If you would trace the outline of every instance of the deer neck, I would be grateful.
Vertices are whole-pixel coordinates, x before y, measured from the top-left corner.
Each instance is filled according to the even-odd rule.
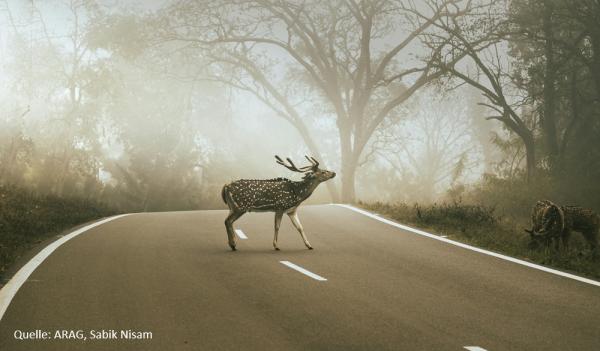
[[[302,201],[306,200],[313,192],[321,182],[315,179],[306,179],[296,182],[296,192],[297,196],[299,196]]]

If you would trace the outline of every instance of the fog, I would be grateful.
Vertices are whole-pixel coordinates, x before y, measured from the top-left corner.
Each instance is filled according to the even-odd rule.
[[[494,89],[495,85],[481,78],[482,70],[457,46],[446,46],[453,39],[440,27],[424,27],[427,18],[442,18],[453,12],[482,15],[474,5],[460,1],[444,10],[437,1],[327,2],[301,2],[175,1],[7,1],[0,3],[0,106],[2,183],[30,188],[38,192],[97,199],[122,209],[155,210],[223,208],[219,190],[227,182],[243,178],[302,177],[276,164],[274,154],[304,163],[304,155],[315,156],[325,168],[341,174],[328,184],[320,186],[310,202],[352,201],[430,202],[456,200],[486,174],[504,176],[526,170],[525,149],[517,147],[514,132],[494,116],[497,112],[478,88],[447,67],[460,70],[486,88]],[[499,71],[513,69],[509,46],[498,41],[476,49]],[[478,28],[465,30],[466,41],[484,38],[497,10],[501,17],[505,5],[476,1],[490,18]],[[519,115],[532,106],[522,103],[523,87],[504,86],[505,99]],[[370,41],[365,52],[365,23],[356,18],[371,18]],[[477,20],[453,14],[465,28]]]

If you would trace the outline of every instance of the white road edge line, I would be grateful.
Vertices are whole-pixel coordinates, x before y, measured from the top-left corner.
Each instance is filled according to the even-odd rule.
[[[81,228],[61,237],[44,248],[21,268],[0,290],[0,321],[2,320],[3,316],[12,300],[21,286],[26,282],[28,278],[41,263],[60,246],[69,240],[93,228],[122,217],[129,215],[130,214],[123,214],[104,219]]]
[[[323,277],[309,271],[295,264],[288,261],[280,261],[280,263],[287,266],[316,280],[321,281],[327,281],[327,279]]]
[[[332,204],[334,205],[346,208],[364,215],[384,223],[413,233],[424,236],[450,244],[456,246],[508,261],[556,275],[568,278],[592,285],[600,287],[600,282],[579,276],[543,266],[505,255],[486,250],[455,241],[417,229],[404,225],[395,222],[375,215],[365,210],[357,208],[353,206],[345,204]]]
[[[249,238],[245,235],[241,229],[235,229],[235,232],[237,236],[241,239],[247,239]]]
[[[465,346],[464,348],[470,351],[487,351],[486,349],[476,346]]]

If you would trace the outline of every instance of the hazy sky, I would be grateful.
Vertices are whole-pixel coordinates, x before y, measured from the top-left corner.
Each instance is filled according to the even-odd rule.
[[[298,158],[308,152],[304,142],[295,129],[286,121],[276,116],[274,112],[250,94],[228,89],[223,89],[221,101],[198,110],[194,116],[194,128],[198,128],[199,136],[197,140],[207,157],[226,157],[235,166],[225,178],[238,177],[258,178],[263,177],[294,176],[274,163],[273,154]],[[437,94],[430,94],[406,104],[403,123],[398,126],[398,135],[408,135],[404,149],[419,157],[426,157],[428,144],[426,132],[418,119],[437,112],[440,125],[444,125],[444,119],[464,121],[467,125],[470,117],[465,109],[446,109],[447,116],[438,116],[445,103],[432,98]],[[304,117],[330,168],[339,172],[339,143],[333,117],[325,112],[332,109],[314,105],[321,100],[313,99],[296,106]],[[54,45],[62,46],[65,52],[70,51],[71,45],[66,36],[74,25],[67,2],[53,2],[41,1],[36,3]],[[28,2],[13,0],[0,5],[0,9],[8,5],[18,30],[32,38],[43,37],[39,20],[40,14],[32,12]],[[156,1],[102,1],[101,5],[112,11],[155,11],[170,2]],[[395,166],[399,173],[412,174],[412,178],[403,178],[407,182],[417,182],[423,171],[415,168],[415,163],[397,154],[390,158],[399,162]],[[6,16],[2,16],[0,20],[2,27],[0,31],[0,57],[6,63],[10,56],[9,38],[12,31]],[[404,36],[400,30],[373,44],[375,48],[387,48]],[[388,159],[376,155],[371,163],[361,170],[364,177],[373,177],[365,169],[372,166],[391,169]],[[473,138],[465,139],[459,144],[445,146],[459,152],[463,149],[472,149],[473,161],[478,159],[476,148],[471,148],[463,143],[476,143]],[[281,50],[265,48],[265,54],[284,63],[291,59]],[[478,179],[483,169],[482,164],[471,168],[462,181],[471,182]],[[45,112],[46,102],[42,100],[30,103],[39,110],[29,118],[47,118]],[[118,144],[104,145],[109,157],[116,159],[120,157],[123,151]],[[400,60],[405,63],[419,53],[416,45],[414,50],[409,50]],[[195,99],[201,101],[204,93],[210,93],[205,86],[193,94]],[[448,180],[436,185],[435,192],[442,193],[449,184]],[[179,99],[178,88],[160,94],[174,94],[172,99]],[[0,72],[10,73],[7,65],[2,65]],[[154,102],[150,95],[149,100],[140,102],[148,105]],[[108,179],[106,171],[101,171],[101,179]],[[456,95],[450,95],[449,99],[458,99]],[[437,138],[447,138],[442,132]],[[283,70],[276,69],[277,74],[283,74]],[[10,103],[9,99],[3,99],[5,105]],[[151,128],[149,124],[139,128]],[[11,109],[6,105],[3,110]],[[405,82],[412,82],[410,77]]]

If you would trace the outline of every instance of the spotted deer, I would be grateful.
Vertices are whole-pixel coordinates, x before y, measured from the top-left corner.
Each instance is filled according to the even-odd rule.
[[[577,206],[559,206],[548,200],[543,200],[537,202],[532,211],[532,228],[524,230],[529,233],[531,237],[530,247],[535,247],[542,243],[547,247],[554,241],[554,246],[558,251],[561,240],[564,249],[568,249],[568,242],[572,231],[576,231],[582,234],[595,254],[597,246],[597,239],[600,226],[600,217],[591,210]]]
[[[312,194],[319,184],[336,176],[335,172],[320,169],[318,161],[312,157],[304,156],[311,164],[298,169],[289,157],[287,163],[278,156],[275,156],[277,163],[292,171],[305,174],[301,181],[294,181],[284,178],[253,180],[244,179],[235,181],[224,186],[221,193],[223,201],[228,205],[230,211],[225,223],[229,245],[234,252],[236,248],[236,239],[232,224],[246,212],[275,212],[274,235],[273,244],[274,250],[279,250],[277,243],[279,230],[283,214],[286,213],[301,236],[304,243],[308,249],[312,249],[297,215],[297,207]]]

